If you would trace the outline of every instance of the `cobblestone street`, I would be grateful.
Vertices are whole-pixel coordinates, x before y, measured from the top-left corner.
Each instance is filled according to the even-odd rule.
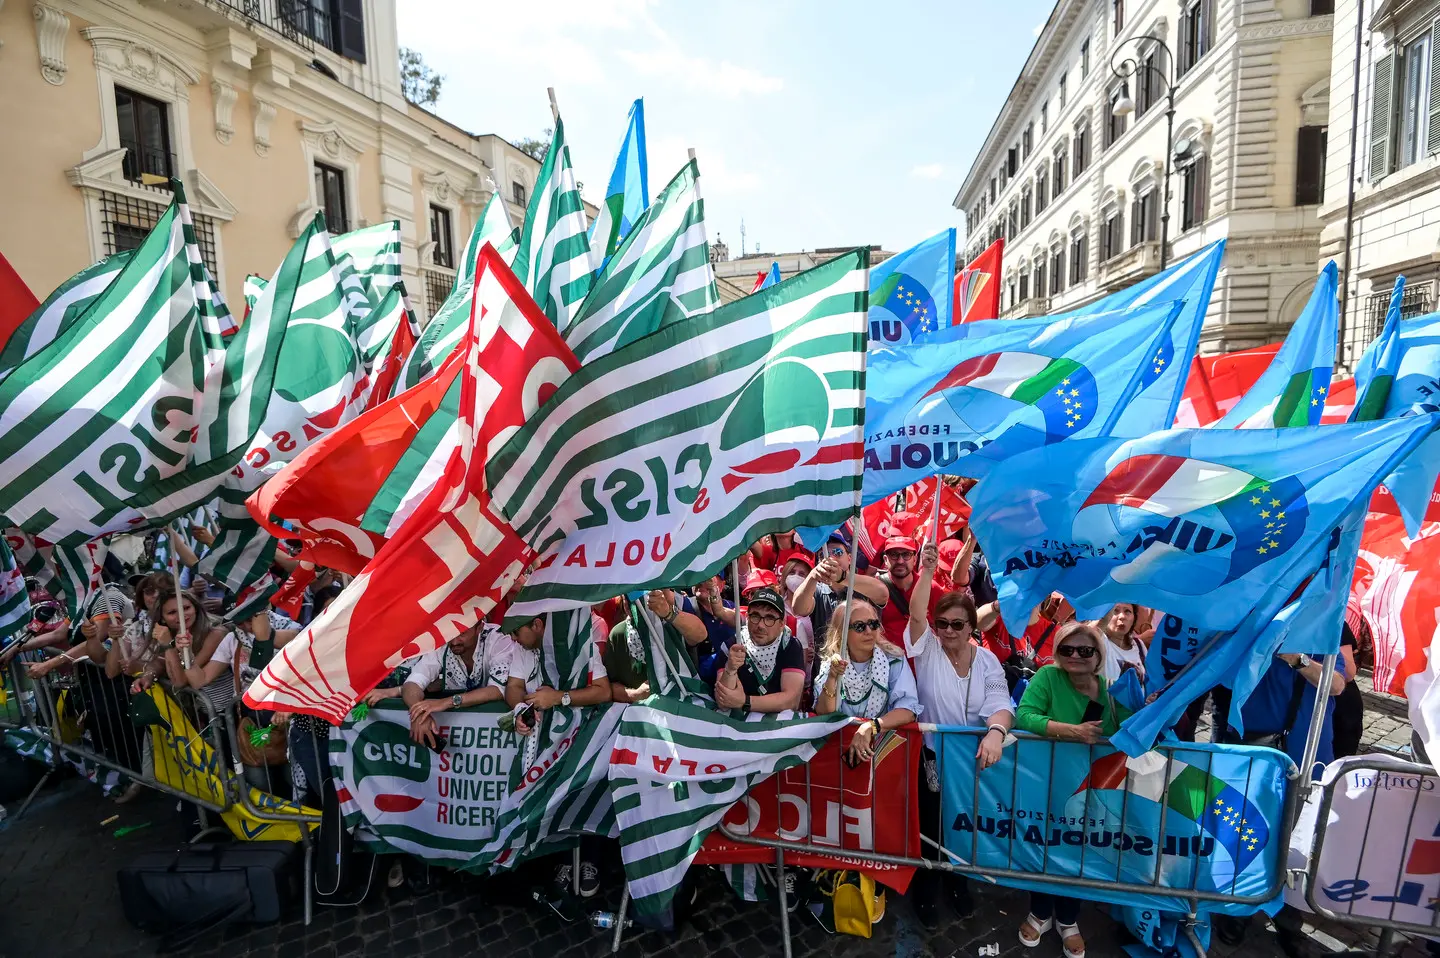
[[[135,802],[120,807],[102,798],[92,785],[72,777],[46,789],[22,819],[0,826],[0,958],[30,958],[37,955],[134,956],[155,954],[158,939],[130,928],[120,910],[115,871],[143,852],[174,848],[186,839],[186,826],[172,799],[148,792]],[[212,932],[182,950],[198,958],[346,958],[383,955],[412,956],[444,955],[481,948],[491,956],[606,955],[609,951],[609,934],[592,929],[582,914],[570,923],[529,899],[530,889],[549,878],[549,870],[487,879],[432,871],[432,888],[421,894],[386,887],[381,873],[369,898],[359,907],[316,907],[313,923],[305,926],[298,911],[281,924],[255,928],[241,926]],[[793,917],[794,953],[798,956],[1019,956],[1053,958],[1061,952],[1053,934],[1037,950],[1026,950],[1017,942],[1016,927],[1026,908],[1023,893],[988,886],[977,891],[975,915],[962,921],[950,914],[936,931],[924,932],[903,900],[891,895],[889,913],[870,940],[829,936],[803,913]],[[773,906],[738,902],[715,871],[703,875],[696,915],[673,936],[640,932],[625,942],[622,954],[726,958],[780,954],[779,923]],[[1402,702],[1367,695],[1366,746],[1392,750],[1410,739]],[[1087,907],[1081,917],[1090,956],[1120,955],[1124,933],[1099,909]],[[1274,931],[1256,917],[1242,946],[1233,951],[1216,944],[1211,953],[1225,958],[1260,958],[1280,954]],[[1329,924],[1310,936],[1314,954],[1333,952],[1368,940],[1354,931]],[[621,881],[617,864],[607,873],[600,900],[586,903],[585,910],[617,908]],[[1424,952],[1412,944],[1404,954],[1417,957]],[[116,829],[143,826],[117,838]]]

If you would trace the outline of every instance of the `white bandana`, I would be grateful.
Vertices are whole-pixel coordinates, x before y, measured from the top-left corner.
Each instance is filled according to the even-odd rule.
[[[756,645],[750,637],[748,625],[741,628],[741,641],[747,652],[747,660],[755,674],[759,685],[763,687],[768,683],[776,668],[779,652],[791,637],[787,627],[777,639],[766,645]]]
[[[864,718],[877,718],[886,713],[889,695],[890,658],[877,647],[870,660],[863,663],[850,661],[841,678],[841,692],[844,705],[859,710],[853,713],[845,712]]]

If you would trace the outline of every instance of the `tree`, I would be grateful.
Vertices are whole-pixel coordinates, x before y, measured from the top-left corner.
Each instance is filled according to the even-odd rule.
[[[531,137],[523,139],[516,144],[516,148],[542,163],[547,155],[554,132],[553,128],[546,128],[542,131],[541,138],[535,138]]]
[[[414,49],[401,47],[399,52],[402,92],[406,99],[422,107],[433,107],[439,99],[444,77],[428,67],[420,53]]]

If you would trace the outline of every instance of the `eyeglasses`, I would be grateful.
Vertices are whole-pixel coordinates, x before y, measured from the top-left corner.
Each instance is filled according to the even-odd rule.
[[[781,621],[782,616],[769,613],[760,613],[752,612],[747,615],[751,621],[767,626],[773,625]]]
[[[1061,646],[1056,649],[1056,656],[1069,658],[1067,657],[1077,656],[1083,659],[1089,659],[1095,656],[1099,650],[1092,646]]]
[[[900,561],[912,561],[916,556],[915,552],[907,550],[892,550],[884,554],[887,558]]]
[[[962,619],[958,619],[950,620],[942,618],[935,618],[934,623],[937,631],[947,631],[951,630],[959,632],[969,631],[973,630],[973,624],[966,620]]]
[[[849,630],[862,634],[868,631],[879,633],[883,626],[877,618],[876,620],[860,621],[851,621]]]

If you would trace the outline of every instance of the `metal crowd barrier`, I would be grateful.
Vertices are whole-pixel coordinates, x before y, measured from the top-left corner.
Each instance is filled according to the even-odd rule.
[[[222,815],[238,808],[257,821],[296,824],[303,851],[305,924],[311,923],[314,848],[310,833],[320,816],[255,802],[252,789],[279,796],[288,793],[289,781],[277,765],[254,770],[248,779],[239,754],[238,700],[219,710],[203,690],[175,689],[160,681],[166,695],[131,694],[132,677],[108,677],[102,667],[81,658],[73,666],[57,668],[40,678],[30,677],[25,662],[15,660],[1,672],[6,702],[0,710],[0,732],[7,728],[28,735],[48,746],[42,759],[50,767],[12,818],[20,818],[47,781],[70,760],[82,774],[116,772],[114,787],[124,787],[127,780],[196,805],[201,828],[192,843],[214,834],[230,834],[226,826],[209,822],[208,814]],[[193,739],[176,731],[188,725],[194,732]]]
[[[1237,890],[1238,870],[1228,892],[1199,888],[1199,858],[1191,868],[1188,882],[1177,884],[1162,880],[1163,855],[1157,854],[1154,877],[1147,883],[1118,880],[1122,865],[1116,863],[1116,881],[1103,881],[1095,878],[1021,870],[1010,860],[1005,867],[972,864],[978,857],[979,832],[973,832],[968,856],[946,847],[940,839],[945,833],[941,798],[936,796],[934,821],[920,820],[922,843],[934,852],[934,856],[913,857],[813,840],[807,827],[801,835],[767,838],[739,831],[722,821],[717,831],[729,841],[775,849],[775,864],[782,876],[787,853],[836,857],[838,867],[855,867],[853,863],[866,862],[999,880],[1001,884],[1017,880],[1052,886],[1051,893],[1072,895],[1083,889],[1086,900],[1114,901],[1114,893],[1162,895],[1182,899],[1190,905],[1182,931],[1200,956],[1205,953],[1192,929],[1201,901],[1257,906],[1280,895],[1285,883],[1284,856],[1295,814],[1299,791],[1294,785],[1299,771],[1285,758],[1288,768],[1285,804],[1280,824],[1271,842],[1278,858],[1275,881],[1262,892],[1245,894]],[[1087,749],[1087,761],[1093,764],[1096,746],[1056,741],[1016,731],[1005,748],[1018,748],[1017,742],[1027,743],[1027,749],[1045,751],[1053,773],[1055,748]],[[945,728],[920,723],[918,729],[934,737],[938,781],[945,782],[943,738],[959,736],[978,743],[986,730]],[[793,784],[797,775],[804,790],[804,806],[813,807],[812,763],[779,773]],[[1165,780],[1168,784],[1177,751],[1195,751],[1193,743],[1159,746],[1154,750],[1165,757]],[[781,878],[780,915],[784,955],[791,956],[790,931]],[[626,888],[612,943],[612,953],[619,951],[630,894]],[[846,775],[863,776],[871,774],[866,764],[853,769],[841,762],[839,791],[844,795]],[[1128,777],[1121,801],[1119,831],[1124,831],[1130,794]],[[996,768],[982,771],[973,763],[975,805],[980,803],[979,775],[996,773]],[[776,788],[775,820],[780,822],[787,790]],[[1160,814],[1156,849],[1164,845],[1166,815]],[[901,737],[909,767],[909,749],[918,747],[918,738]],[[1018,766],[1010,784],[1012,799],[1017,798]],[[1079,870],[1083,871],[1088,843],[1081,845]],[[905,803],[905,834],[909,833],[910,802]],[[1048,793],[1045,800],[1045,822],[1053,814]],[[839,748],[838,734],[824,747]],[[1253,759],[1248,759],[1247,776],[1253,772]],[[967,754],[973,755],[977,749],[967,744]],[[1273,762],[1276,753],[1266,753]]]
[[[1418,841],[1436,845],[1440,825],[1433,821],[1424,822],[1416,829],[1421,795],[1440,788],[1440,775],[1433,766],[1392,759],[1386,756],[1384,763],[1355,762],[1346,765],[1344,774],[1315,786],[1319,796],[1313,842],[1303,875],[1306,904],[1316,915],[1340,924],[1373,927],[1381,932],[1376,955],[1387,954],[1397,932],[1440,940],[1440,889],[1421,887],[1410,904],[1419,905],[1423,893],[1433,917],[1431,921],[1423,923],[1396,918],[1395,913],[1406,888],[1417,874],[1426,877],[1424,873],[1406,871]],[[1337,791],[1355,771],[1369,771],[1378,775],[1413,776],[1415,780],[1409,815],[1405,818],[1404,854],[1398,856],[1395,877],[1387,896],[1379,897],[1365,892],[1374,884],[1373,878],[1362,878],[1364,851],[1370,840],[1376,805],[1373,798],[1367,811],[1360,846],[1362,851],[1355,861],[1355,871],[1349,887],[1350,896],[1344,911],[1322,904],[1318,899],[1322,856],[1331,826],[1330,820]],[[1365,900],[1390,904],[1386,917],[1356,912],[1356,905]],[[1394,830],[1399,822],[1388,820],[1378,823],[1379,829]],[[1355,823],[1347,822],[1344,827],[1353,828]],[[1426,789],[1423,782],[1433,783]]]

